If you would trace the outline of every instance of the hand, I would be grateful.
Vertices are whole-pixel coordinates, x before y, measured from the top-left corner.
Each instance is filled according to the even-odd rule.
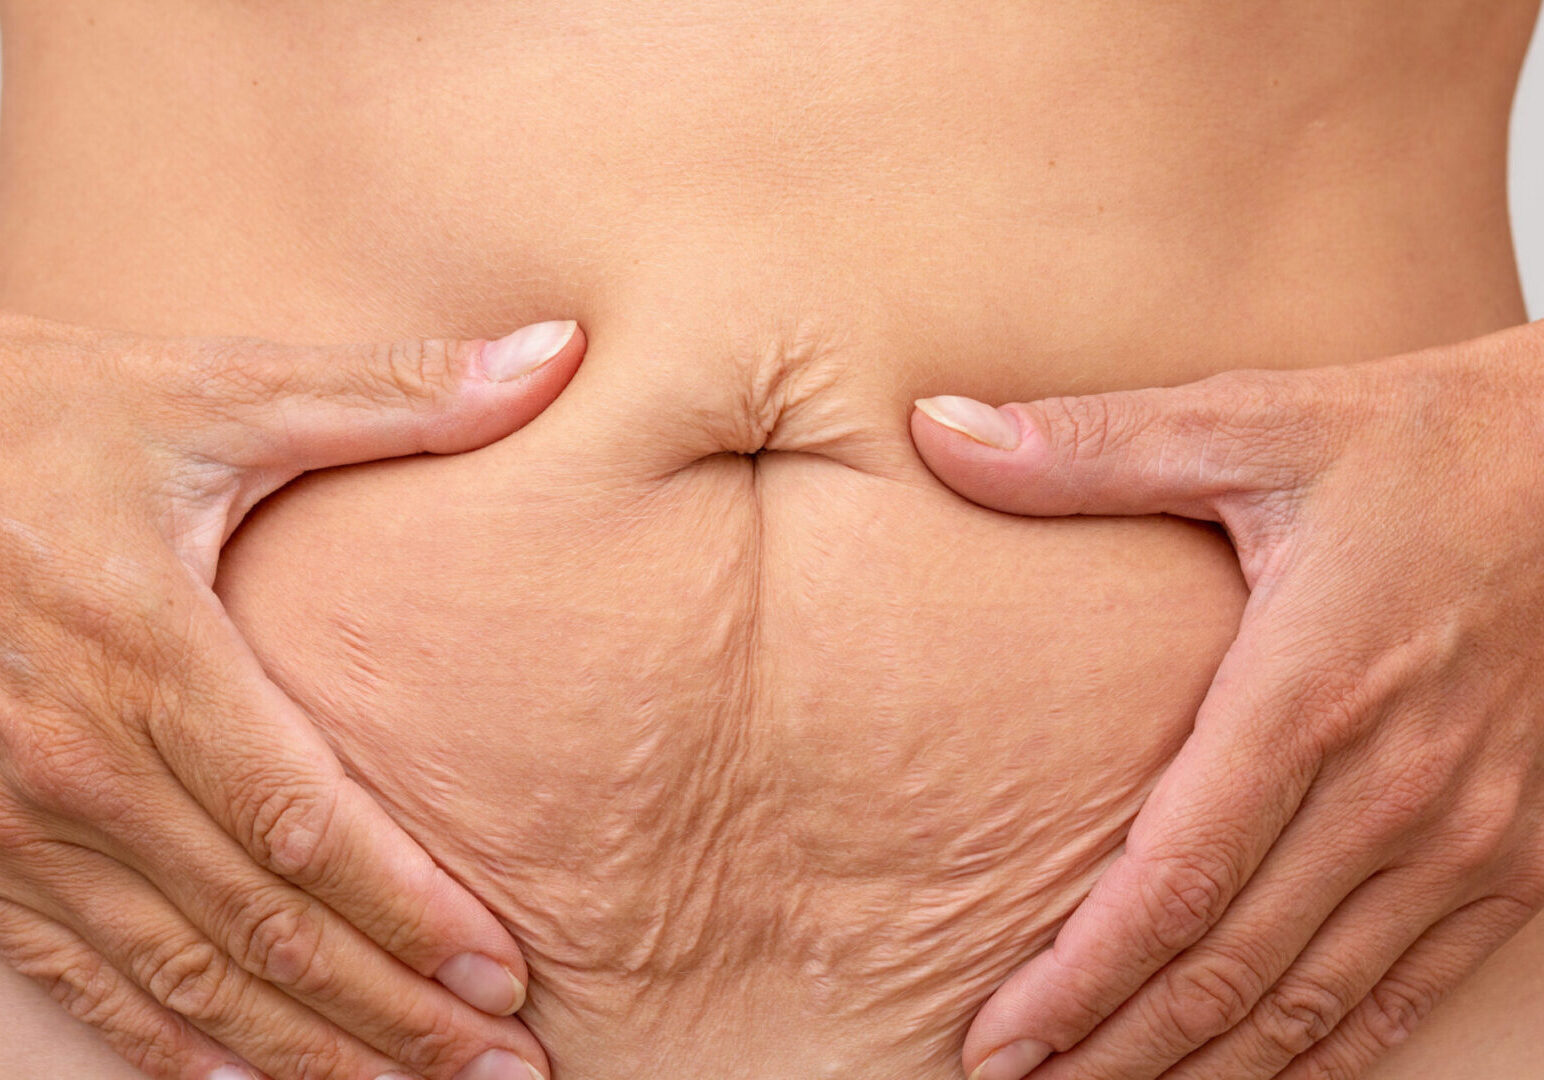
[[[523,1003],[526,969],[515,942],[475,898],[455,883],[348,776],[308,718],[271,683],[229,622],[210,588],[221,545],[252,505],[305,470],[400,455],[471,450],[520,428],[558,394],[576,368],[585,343],[573,323],[536,324],[496,343],[432,341],[381,346],[304,348],[241,340],[168,341],[104,334],[6,314],[0,317],[0,892],[0,956],[41,982],[139,1069],[164,1080],[248,1077],[248,1063],[276,1080],[367,1079],[405,1069],[433,1079],[532,1080],[522,1057],[546,1076],[546,1056],[520,1021],[500,1019]]]
[[[1218,670],[1189,738],[1132,825],[1124,851],[1061,929],[1053,947],[1020,968],[980,1010],[965,1040],[964,1065],[976,1080],[1099,1080],[1353,1077],[1412,1028],[1435,1002],[1544,905],[1544,322],[1457,346],[1375,362],[1295,372],[1237,371],[1185,386],[990,407],[955,397],[924,400],[912,420],[913,441],[936,476],[971,500],[1018,515],[1167,513],[1220,522],[1232,537],[1251,593],[1238,635]]]

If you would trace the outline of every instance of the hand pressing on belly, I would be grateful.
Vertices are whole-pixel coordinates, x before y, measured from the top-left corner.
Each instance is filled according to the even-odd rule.
[[[1222,523],[1233,540],[1251,593],[1240,629],[1197,716],[1193,733],[1134,821],[1124,851],[1062,928],[1053,946],[1017,971],[980,1010],[965,1040],[964,1065],[975,1080],[1098,1080],[1353,1077],[1408,1033],[1436,1002],[1544,905],[1544,322],[1470,342],[1369,363],[1294,372],[1236,371],[1185,386],[991,407],[957,398],[926,399],[912,416],[913,441],[936,476],[973,501],[1010,513],[1041,516],[1168,513]]]
[[[246,340],[153,340],[0,314],[0,957],[43,984],[141,1070],[164,1080],[234,1080],[258,1069],[275,1080],[367,1080],[390,1072],[447,1080],[529,1080],[547,1069],[540,1046],[512,1013],[523,1002],[525,967],[517,946],[493,916],[449,877],[349,777],[305,715],[267,679],[210,590],[221,546],[252,505],[306,470],[421,452],[454,453],[487,444],[520,427],[558,395],[585,349],[574,323],[538,323],[496,343],[439,341],[356,347],[291,347]]]

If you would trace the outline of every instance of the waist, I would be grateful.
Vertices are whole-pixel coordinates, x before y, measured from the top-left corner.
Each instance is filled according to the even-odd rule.
[[[1505,205],[1506,112],[1533,5],[1523,0],[1442,0],[1416,12],[1350,4],[1333,21],[1307,2],[1236,11],[1032,3],[949,5],[877,0],[847,6],[723,4],[712,11],[487,2],[455,9],[422,2],[264,5],[5,1],[5,116],[0,119],[0,303],[56,318],[151,332],[345,338],[434,333],[486,334],[546,316],[574,316],[592,328],[640,316],[714,354],[761,357],[769,340],[849,328],[857,340],[949,356],[968,325],[974,351],[1061,387],[1183,380],[1215,365],[1330,362],[1474,335],[1521,318]]]
[[[100,5],[130,63],[85,57],[78,23],[17,16],[7,6],[5,114],[0,126],[0,303],[54,318],[161,333],[244,333],[310,339],[497,333],[542,317],[580,318],[592,349],[574,385],[530,427],[491,449],[453,459],[385,463],[311,477],[259,509],[222,562],[220,588],[266,664],[327,731],[346,761],[438,859],[505,917],[532,961],[531,1025],[570,1080],[665,1072],[948,1076],[973,1009],[1078,901],[1187,729],[1244,599],[1227,544],[1207,529],[1166,519],[1018,521],[971,507],[940,489],[914,459],[904,425],[911,397],[958,392],[993,400],[1181,381],[1227,367],[1348,361],[1471,336],[1521,319],[1501,194],[1505,111],[1494,81],[1464,75],[1405,117],[1389,104],[1413,83],[1354,79],[1357,57],[1289,75],[1284,103],[1237,92],[1242,41],[1145,10],[1089,36],[1069,5],[1005,5],[977,24],[949,5],[852,8],[839,25],[802,6],[761,10],[728,39],[681,15],[608,38],[594,18],[520,34],[412,38],[428,7],[375,5],[377,40],[335,53],[341,5],[299,5],[333,34],[242,32],[183,12],[198,40],[159,40],[130,24],[155,4]],[[530,5],[485,5],[518,23]],[[1431,170],[1433,144],[1462,168]]]
[[[565,1077],[608,1080],[664,1064],[755,1075],[953,1076],[963,1026],[1011,967],[1042,947],[1120,843],[1132,815],[1185,734],[1244,599],[1229,547],[1209,529],[1169,520],[1020,522],[966,505],[917,474],[872,472],[806,453],[718,454],[663,471],[649,461],[681,434],[624,422],[625,446],[587,440],[555,413],[492,449],[458,458],[369,466],[313,477],[261,509],[227,552],[219,587],[267,667],[319,722],[349,767],[436,857],[509,923],[533,969],[527,1019]],[[581,425],[586,387],[570,387]]]

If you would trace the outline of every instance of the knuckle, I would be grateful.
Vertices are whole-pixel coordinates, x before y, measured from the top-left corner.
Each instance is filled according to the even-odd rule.
[[[1371,680],[1359,678],[1367,673],[1355,665],[1306,665],[1296,672],[1282,689],[1286,697],[1300,716],[1312,748],[1320,758],[1350,746],[1366,733],[1372,716],[1379,710],[1379,688]]]
[[[1390,977],[1375,987],[1369,996],[1369,1005],[1364,1026],[1379,1048],[1384,1050],[1391,1049],[1409,1037],[1436,1003],[1429,993]]]
[[[240,835],[246,838],[248,848],[260,862],[275,873],[304,887],[318,883],[325,871],[324,838],[330,825],[335,805],[333,796],[325,789],[311,785],[287,786],[285,780],[258,774],[247,779],[248,798],[233,805]]]
[[[1186,414],[1182,431],[1202,445],[1211,472],[1241,480],[1255,478],[1269,486],[1287,486],[1280,481],[1281,446],[1294,414],[1292,403],[1283,401],[1271,382],[1261,378],[1259,372],[1231,373],[1210,383],[1204,396]]]
[[[102,1026],[102,1020],[109,1007],[117,977],[103,957],[86,948],[56,950],[51,949],[37,953],[17,964],[17,970],[41,984],[52,999],[78,1019],[96,1026]]]
[[[1444,793],[1451,783],[1453,769],[1450,757],[1426,748],[1408,748],[1402,760],[1383,778],[1382,788],[1375,802],[1369,807],[1368,820],[1376,835],[1384,836],[1401,834],[1427,817],[1445,801]]]
[[[393,1050],[394,1059],[421,1071],[428,1071],[451,1063],[463,1048],[462,1043],[447,1016],[437,1015],[428,1025],[413,1033],[399,1038]]]
[[[1458,873],[1474,875],[1493,870],[1511,854],[1517,843],[1514,833],[1517,823],[1516,810],[1497,799],[1504,784],[1486,783],[1479,793],[1468,796],[1466,805],[1451,813],[1446,820],[1447,834],[1445,846],[1449,852],[1449,865]]]
[[[39,716],[33,724],[7,725],[4,738],[3,765],[8,784],[17,800],[25,807],[42,812],[61,812],[68,806],[79,792],[80,777],[71,775],[70,759],[79,751],[72,752],[72,744],[78,744],[78,738],[64,725],[53,723],[45,716]],[[6,821],[0,839],[7,848],[18,847],[33,839],[33,832],[21,818]]]
[[[182,1069],[190,1040],[184,1023],[173,1015],[130,999],[125,993],[123,980],[100,955],[81,948],[73,951],[42,981],[51,998],[75,1019],[102,1032],[114,1049],[139,1071],[155,1076],[176,1074]]]
[[[333,983],[333,973],[324,955],[322,921],[313,905],[282,898],[276,905],[263,909],[254,904],[244,909],[253,913],[243,918],[235,930],[236,944],[233,953],[246,970],[266,981],[309,995],[323,994]]]
[[[335,1080],[340,1076],[351,1075],[348,1068],[350,1056],[341,1035],[333,1030],[327,1030],[314,1034],[305,1048],[295,1052],[290,1072],[295,1080]]]
[[[1246,966],[1227,961],[1215,961],[1176,970],[1164,980],[1162,997],[1167,1003],[1165,1007],[1167,1027],[1176,1032],[1185,1040],[1185,1048],[1193,1048],[1232,1029],[1245,1019],[1262,990],[1260,978]]]
[[[64,1011],[77,1020],[100,1031],[113,1048],[134,1067],[150,1075],[178,1075],[192,1041],[184,1020],[147,1002],[132,990],[129,980],[100,953],[78,940],[62,940],[58,934],[47,934],[39,917],[22,914],[25,909],[0,901],[0,952],[7,966],[38,984]]]
[[[223,954],[209,942],[200,942],[147,955],[137,963],[137,979],[156,1000],[175,1013],[194,1019],[209,1018],[218,1013],[225,997],[233,987],[230,965]]]
[[[193,1062],[188,1028],[176,1018],[160,1011],[140,1017],[132,1030],[120,1028],[108,1031],[107,1036],[114,1049],[135,1068],[152,1077],[185,1075]],[[93,1027],[103,1027],[96,1020],[86,1020]]]
[[[1510,830],[1502,822],[1474,822],[1463,828],[1452,840],[1453,862],[1460,873],[1476,875],[1493,869],[1507,851],[1510,838]]]
[[[379,382],[378,389],[383,389],[391,397],[409,404],[431,401],[452,384],[456,369],[456,353],[451,342],[434,339],[388,343],[377,347],[375,368]]]
[[[1304,1054],[1328,1036],[1344,1013],[1345,1008],[1339,996],[1327,987],[1312,982],[1291,982],[1277,986],[1263,998],[1252,1025],[1263,1039],[1288,1061]]]
[[[108,759],[96,735],[60,717],[57,721],[40,712],[27,731],[8,732],[4,748],[4,768],[14,796],[23,807],[45,816],[76,818],[90,815],[91,806],[104,804],[117,786],[116,767]],[[32,840],[35,829],[22,817],[0,829],[0,842],[9,847]]]
[[[1093,460],[1102,457],[1120,437],[1114,427],[1118,421],[1107,396],[1098,394],[1080,397],[1059,397],[1049,399],[1041,403],[1054,430],[1063,432],[1068,452],[1075,461]]]
[[[1142,883],[1143,898],[1148,917],[1148,930],[1153,940],[1153,951],[1171,954],[1189,946],[1222,916],[1231,895],[1232,870],[1221,858],[1206,853],[1190,852],[1159,859]]]
[[[74,956],[64,962],[46,978],[46,987],[51,998],[66,1009],[74,1017],[95,1026],[101,1026],[100,1021],[111,995],[112,980],[101,957]]]
[[[153,794],[155,781],[161,770],[158,759],[147,759],[142,751],[143,726],[127,691],[116,703],[93,706],[83,701],[70,717],[53,708],[38,710],[27,734],[8,733],[0,742],[0,774],[4,775],[13,805],[0,824],[0,848],[12,849],[36,839],[43,821],[85,823],[118,836],[134,830]],[[95,708],[102,709],[102,715],[86,715]]]
[[[121,976],[99,955],[83,949],[74,951],[44,983],[52,999],[77,1020],[101,1031],[116,1051],[138,1070],[154,1076],[176,1074],[182,1068],[190,1042],[185,1024],[175,1015],[130,999]]]

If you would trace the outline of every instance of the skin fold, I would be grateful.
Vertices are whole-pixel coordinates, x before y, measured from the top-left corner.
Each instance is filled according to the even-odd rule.
[[[426,452],[451,453],[487,444],[521,426],[563,390],[583,354],[584,336],[573,321],[527,326],[497,341],[413,341],[319,349],[241,339],[167,339],[108,333],[3,312],[0,316],[0,504],[3,652],[0,656],[0,954],[9,967],[42,983],[73,1015],[91,1020],[123,1058],[154,1076],[243,1080],[242,1060],[273,1075],[383,1074],[407,1063],[430,1080],[500,1080],[477,1063],[492,1053],[525,1079],[547,1068],[538,1043],[516,1019],[527,971],[514,940],[480,901],[449,877],[345,771],[311,719],[269,679],[212,589],[222,543],[253,504],[308,469]],[[481,980],[464,943],[482,939]],[[402,1032],[440,1031],[432,1046]]]
[[[1376,361],[1292,372],[1233,371],[1183,386],[1049,400],[997,408],[952,397],[919,402],[912,424],[919,453],[940,478],[987,507],[1023,514],[1175,514],[1225,525],[1251,593],[1244,617],[1183,745],[1127,833],[1124,850],[1045,951],[995,992],[973,1022],[963,1054],[972,1080],[1126,1080],[1354,1075],[1411,1034],[1449,992],[1544,908],[1544,693],[1538,676],[1541,534],[1538,403],[1544,400],[1544,324],[1529,324],[1467,342]]]
[[[1166,517],[1023,520],[974,506],[944,488],[918,461],[906,425],[912,399],[946,392],[999,402],[1185,382],[1220,370],[1348,363],[1474,337],[1523,320],[1503,200],[1506,106],[1534,10],[1530,3],[1150,5],[1050,4],[555,5],[50,3],[0,3],[7,81],[0,130],[0,306],[61,320],[160,334],[238,333],[312,341],[487,335],[548,317],[580,320],[589,352],[563,397],[516,435],[470,455],[364,465],[307,477],[260,506],[224,553],[216,586],[267,670],[313,717],[352,775],[516,936],[531,971],[524,1018],[562,1080],[619,1080],[671,1071],[739,1078],[957,1076],[964,1029],[992,990],[1047,943],[1119,849],[1127,827],[1184,737],[1242,614],[1246,591],[1231,547],[1216,528]],[[1534,968],[1501,955],[1479,984],[1504,1001],[1409,1042],[1399,1076],[1452,1076],[1478,1042],[1496,1053],[1536,992]],[[43,1074],[58,1045],[19,1067]],[[1514,1057],[1488,1075],[1527,1075]]]
[[[598,448],[567,422],[588,427],[611,412],[577,388],[575,407],[499,448],[521,475],[473,455],[425,473],[426,462],[319,477],[270,507],[229,551],[223,597],[280,682],[307,704],[354,770],[517,934],[534,975],[526,1011],[565,1076],[642,1076],[662,1056],[736,1076],[760,1061],[795,1076],[910,1069],[950,1076],[964,1023],[1013,963],[1039,948],[1104,861],[1183,731],[1236,620],[1241,594],[1225,544],[1199,526],[1072,521],[1025,538],[1008,520],[963,506],[909,472],[880,476],[819,453],[713,454],[681,469],[636,451],[656,432],[687,439],[691,433],[638,415],[614,421],[640,438]],[[491,467],[511,477],[498,504],[489,506],[482,480]],[[1114,657],[1088,644],[1124,634],[1143,643]],[[383,603],[380,577],[402,583]]]

